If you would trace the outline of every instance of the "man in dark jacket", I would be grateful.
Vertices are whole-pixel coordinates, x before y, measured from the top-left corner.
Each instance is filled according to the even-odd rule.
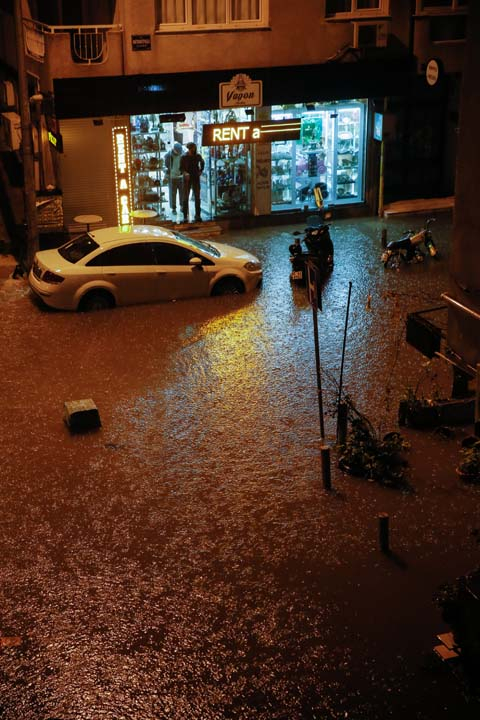
[[[183,175],[180,167],[183,148],[179,142],[175,142],[172,150],[166,153],[164,160],[166,171],[166,175],[169,185],[169,194],[170,206],[173,213],[177,212],[177,194],[180,207],[183,211],[183,198],[184,188]]]
[[[195,143],[191,142],[187,144],[188,152],[182,156],[180,166],[181,171],[184,176],[184,183],[183,210],[184,221],[188,223],[188,212],[190,192],[192,189],[195,201],[195,221],[201,221],[200,186],[200,176],[204,169],[205,163],[203,158],[197,151],[197,147]]]

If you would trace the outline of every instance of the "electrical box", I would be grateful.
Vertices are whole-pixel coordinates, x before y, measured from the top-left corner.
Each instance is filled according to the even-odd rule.
[[[7,112],[1,114],[1,121],[6,143],[11,151],[19,150],[21,143],[21,120],[19,114],[12,112]]]

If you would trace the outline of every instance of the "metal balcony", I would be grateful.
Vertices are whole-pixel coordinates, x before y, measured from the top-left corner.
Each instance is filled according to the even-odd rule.
[[[70,36],[70,52],[72,61],[76,64],[90,65],[107,63],[109,48],[109,33],[120,33],[124,31],[121,25],[73,25],[51,26],[24,18],[25,32],[25,48],[28,55],[34,59],[42,62],[45,56],[46,48],[45,38],[48,36],[61,34]]]

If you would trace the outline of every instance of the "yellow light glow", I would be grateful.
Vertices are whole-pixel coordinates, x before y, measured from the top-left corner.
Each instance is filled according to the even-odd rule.
[[[130,224],[130,213],[132,209],[132,184],[130,168],[129,128],[125,126],[112,128],[112,134],[115,174],[117,212],[118,226],[126,225]]]

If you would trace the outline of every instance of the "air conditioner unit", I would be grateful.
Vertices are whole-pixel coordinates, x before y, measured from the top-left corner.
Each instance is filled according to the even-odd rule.
[[[359,49],[375,47],[386,47],[388,38],[388,22],[386,21],[375,22],[369,21],[370,22],[354,22],[353,47]]]
[[[13,83],[9,80],[5,80],[0,82],[0,103],[3,107],[8,108],[15,108],[17,104],[16,101],[16,96],[15,87]]]
[[[6,143],[11,150],[17,150],[20,148],[21,140],[21,120],[19,114],[12,112],[7,112],[1,114],[2,126]]]

